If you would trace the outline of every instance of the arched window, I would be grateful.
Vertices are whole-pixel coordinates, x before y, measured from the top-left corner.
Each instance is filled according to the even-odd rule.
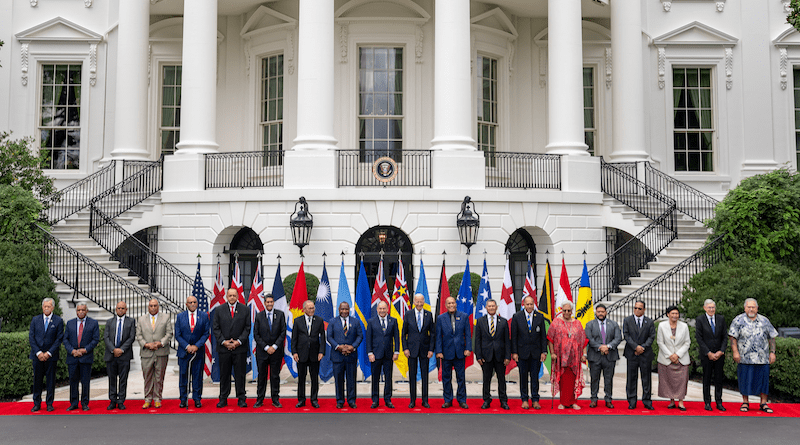
[[[509,258],[516,305],[519,308],[522,299],[525,280],[528,269],[529,259],[533,263],[534,277],[534,285],[538,282],[536,275],[535,259],[536,257],[536,246],[530,234],[525,229],[521,228],[515,231],[509,238],[506,244],[506,249],[510,254]]]
[[[238,253],[238,257],[245,301],[249,294],[256,268],[260,266],[258,259],[258,254],[263,252],[263,244],[258,235],[250,227],[244,227],[237,232],[230,244],[230,248],[225,253],[230,254],[229,273],[229,279],[226,285],[230,286],[235,270],[236,253]]]
[[[355,268],[356,287],[359,273],[360,262],[363,254],[364,265],[371,295],[377,274],[382,251],[383,251],[384,271],[388,291],[390,298],[394,289],[395,278],[397,274],[398,258],[402,258],[403,265],[410,301],[414,286],[413,265],[413,246],[407,235],[401,229],[391,226],[375,226],[366,231],[358,241],[355,252],[356,256]]]

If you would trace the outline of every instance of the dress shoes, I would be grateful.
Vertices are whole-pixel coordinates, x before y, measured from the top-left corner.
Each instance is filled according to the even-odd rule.
[[[354,402],[350,402],[352,403],[348,403],[348,406],[352,409],[356,409],[356,403]]]
[[[55,410],[54,406],[50,405],[49,404],[46,408],[47,413],[48,412],[51,412]]]
[[[441,408],[444,409],[450,408],[452,406],[452,402],[446,402],[442,404]]]
[[[78,409],[78,406],[76,405],[71,405],[73,406],[69,406],[66,410],[66,411],[70,412],[68,411],[73,411]]]
[[[275,401],[272,401],[272,406],[276,408],[282,408],[282,407],[281,403],[277,400],[273,400]]]
[[[227,401],[225,400],[220,400],[216,405],[217,408],[223,408],[227,406]]]
[[[247,408],[248,406],[246,400],[239,400],[237,404],[239,408]]]
[[[296,404],[296,408],[301,408],[305,406],[306,402],[305,401],[301,401]]]
[[[370,407],[372,409],[377,409],[379,405],[378,402],[373,402]]]
[[[591,401],[589,407],[592,408],[596,408],[597,406],[597,401]]]
[[[340,402],[337,402],[336,407],[338,409],[343,409],[344,404]]]
[[[107,410],[114,410],[116,407],[116,403],[114,402],[112,402],[108,405]]]
[[[636,403],[634,402],[629,402],[628,409],[630,410],[634,410],[636,407]]]
[[[188,404],[187,401],[181,401],[179,405],[179,408],[183,409],[188,408]]]
[[[678,406],[678,409],[683,412],[687,411],[687,408],[684,406]]]
[[[610,401],[606,401],[605,404],[608,409],[614,409],[614,406],[612,402]]]
[[[142,405],[142,409],[149,409],[151,406],[151,402],[149,401],[144,401],[146,402]]]
[[[386,401],[385,403],[385,407],[389,409],[395,409],[395,407],[391,401]]]
[[[501,402],[501,404],[500,405],[503,410],[510,410],[510,408],[507,402]]]
[[[89,406],[87,405],[82,407],[82,411],[89,411]]]
[[[428,409],[430,408],[430,406],[428,402],[427,401],[423,401],[422,403],[422,407]]]
[[[320,406],[318,402],[316,401],[311,401],[311,406],[316,409],[320,408]]]
[[[160,401],[156,401],[153,403],[153,407],[157,409],[161,408],[162,406],[162,402]]]
[[[523,401],[521,407],[523,409],[529,409],[530,407],[528,401]]]
[[[263,406],[263,400],[258,400],[254,403],[253,407],[255,408],[259,408]]]
[[[644,407],[648,410],[654,410],[654,408],[652,404],[650,403],[643,403]]]
[[[200,400],[196,400],[195,402],[194,400],[194,404],[195,408],[201,408],[202,406],[202,404]]]
[[[532,404],[532,408],[538,410],[542,409],[541,408],[541,406],[539,402],[538,401],[534,401]]]
[[[459,402],[459,407],[462,409],[468,409],[468,406],[466,402]]]
[[[36,412],[40,410],[40,405],[35,405],[31,408],[31,412]]]
[[[710,403],[705,403],[704,409],[707,411],[712,411],[711,403],[709,402]]]
[[[717,410],[722,412],[726,411],[726,408],[723,406],[722,402],[717,402],[716,404]]]
[[[488,409],[490,407],[491,403],[487,401],[486,401],[481,405],[481,409]]]
[[[126,408],[124,404],[125,403],[120,402],[115,405],[117,405],[117,409],[121,410],[125,410]]]
[[[414,409],[416,404],[415,403],[414,401],[413,401],[409,403],[408,408],[410,409]]]

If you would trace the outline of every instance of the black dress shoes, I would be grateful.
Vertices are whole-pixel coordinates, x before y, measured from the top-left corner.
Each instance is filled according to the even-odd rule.
[[[650,403],[643,403],[644,407],[648,410],[654,410],[654,408],[652,404]]]
[[[422,403],[422,407],[428,409],[430,408],[430,406],[427,401],[423,401]]]
[[[605,404],[608,409],[614,409],[614,406],[612,402],[610,401],[606,401]]]
[[[263,406],[263,400],[258,400],[254,403],[253,407],[255,408],[259,408]]]
[[[51,412],[55,410],[55,409],[52,405],[48,405],[46,408],[47,413],[48,412]]]
[[[414,403],[413,401],[409,403],[408,408],[410,409],[414,409],[415,407],[415,401]]]
[[[237,404],[239,408],[247,408],[248,406],[246,400],[239,400]]]
[[[490,402],[486,401],[482,403],[481,409],[488,409],[490,406]]]
[[[68,411],[73,411],[78,409],[78,406],[76,405],[71,405],[73,406],[69,406],[66,410],[66,411],[70,412]]]
[[[195,408],[201,408],[202,406],[202,404],[200,400],[196,400],[195,402],[194,400],[194,404]]]
[[[510,408],[507,402],[501,402],[501,408],[505,410],[510,410]]]
[[[446,402],[442,404],[441,408],[444,409],[450,408],[452,406],[452,402]]]
[[[466,402],[459,402],[459,407],[463,409],[468,409],[468,406]]]
[[[114,410],[116,407],[116,403],[114,402],[112,402],[108,405],[107,410]]]
[[[344,405],[343,403],[339,402],[337,402],[336,407],[338,409],[342,409]]]
[[[354,402],[350,403],[348,403],[348,406],[352,409],[356,409],[356,403]]]
[[[179,408],[183,409],[188,408],[188,402],[186,401],[180,401]]]
[[[722,412],[726,411],[726,408],[723,406],[722,402],[717,402],[716,404],[717,410]]]
[[[35,405],[31,408],[31,412],[36,412],[40,410],[41,409],[39,405]],[[112,408],[111,408],[109,409],[114,409]]]
[[[371,409],[375,409],[378,408],[379,405],[378,402],[373,402],[370,407]]]
[[[311,406],[316,409],[320,408],[320,406],[318,402],[316,401],[311,401]]]
[[[227,401],[225,400],[220,400],[216,405],[217,408],[222,408],[227,406]]]
[[[121,402],[116,404],[117,405],[117,409],[121,410],[125,410],[126,408],[124,404],[124,403]]]
[[[704,409],[707,411],[712,411],[711,403],[705,403]]]
[[[296,408],[301,408],[305,406],[306,402],[305,401],[301,401],[296,404]]]
[[[636,407],[636,403],[634,402],[629,402],[628,409],[631,410],[635,409]]]
[[[273,400],[272,403],[273,407],[278,408],[282,408],[282,407],[281,403],[277,400]]]
[[[395,409],[395,407],[391,401],[386,401],[385,403],[385,407],[389,409]]]
[[[89,411],[89,406],[87,405],[82,407],[82,411]]]

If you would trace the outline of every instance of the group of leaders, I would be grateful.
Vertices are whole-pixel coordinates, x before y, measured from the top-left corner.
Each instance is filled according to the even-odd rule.
[[[633,314],[624,319],[622,329],[607,317],[604,304],[595,305],[595,318],[584,327],[572,316],[573,306],[568,301],[548,329],[543,315],[535,310],[535,300],[528,296],[510,321],[497,314],[497,303],[490,299],[486,304],[486,315],[476,320],[473,352],[469,315],[457,310],[455,298],[445,300],[446,312],[436,317],[424,307],[424,295],[415,294],[412,308],[404,314],[402,331],[383,301],[363,330],[345,301],[338,306],[339,315],[328,321],[327,330],[312,301],[304,302],[303,314],[294,319],[290,346],[298,373],[297,408],[306,405],[306,377],[310,378],[310,405],[318,409],[319,365],[330,343],[337,408],[356,407],[356,375],[359,346],[365,341],[372,373],[371,408],[379,407],[381,374],[384,382],[383,404],[391,410],[394,361],[403,353],[408,361],[411,409],[417,405],[417,367],[424,373],[421,379],[421,406],[429,409],[427,369],[432,358],[441,360],[444,410],[455,403],[467,410],[465,359],[474,353],[483,373],[482,409],[491,407],[490,381],[496,377],[500,407],[509,410],[505,378],[506,368],[513,359],[519,368],[522,409],[540,409],[538,372],[550,349],[551,357],[551,379],[554,394],[560,393],[559,409],[580,409],[575,402],[585,385],[580,363],[589,363],[591,384],[590,408],[597,407],[600,378],[604,380],[605,406],[612,408],[613,375],[620,342],[626,340],[627,377],[626,392],[629,409],[636,409],[638,384],[641,379],[643,406],[651,411],[651,364],[655,355],[651,344],[658,342],[659,397],[670,398],[669,408],[684,409],[689,363],[689,332],[676,307],[667,308],[667,319],[656,329],[652,319],[644,315],[646,303],[636,300]],[[205,344],[211,331],[215,337],[221,376],[233,376],[239,407],[246,407],[245,378],[251,319],[249,308],[238,301],[238,292],[229,288],[225,303],[216,308],[211,318],[198,308],[198,300],[188,296],[185,311],[178,314],[174,326],[155,298],[148,302],[148,313],[135,320],[127,315],[126,302],[117,302],[115,316],[107,321],[103,339],[109,386],[109,410],[125,410],[127,382],[134,339],[139,344],[144,381],[144,409],[161,407],[164,377],[173,335],[178,345],[180,408],[188,408],[189,391],[195,408],[201,408]],[[759,314],[755,299],[746,299],[743,312],[728,325],[711,300],[704,302],[705,313],[696,318],[696,336],[703,369],[703,396],[706,410],[712,411],[710,388],[714,383],[716,408],[722,412],[722,382],[724,357],[729,337],[743,401],[740,411],[749,410],[748,396],[760,396],[760,410],[768,412],[769,365],[775,362],[775,338],[779,334],[765,316]],[[100,343],[98,322],[87,316],[87,305],[77,304],[76,317],[65,324],[54,312],[54,300],[47,298],[42,303],[42,314],[32,318],[29,334],[33,372],[33,412],[40,411],[45,377],[47,382],[46,410],[53,411],[55,372],[61,343],[66,348],[70,388],[70,405],[66,410],[89,410],[89,387],[94,348]],[[264,299],[265,310],[256,315],[253,328],[258,373],[256,407],[263,406],[268,378],[272,405],[279,408],[280,375],[286,336],[286,316],[274,307],[274,299],[269,293]],[[221,378],[217,407],[226,407],[231,390],[231,378]],[[453,370],[458,387],[454,397],[452,385]]]

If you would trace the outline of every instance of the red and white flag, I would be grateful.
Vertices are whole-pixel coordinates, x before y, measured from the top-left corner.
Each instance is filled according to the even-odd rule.
[[[213,310],[218,306],[225,302],[225,288],[222,279],[220,262],[218,260],[218,269],[214,283],[213,292],[214,296],[211,300],[208,313],[210,317]],[[211,376],[213,361],[212,350],[212,341],[210,335],[205,344],[205,359],[204,368],[206,376]]]
[[[498,304],[498,314],[507,320],[509,325],[509,331],[510,329],[511,321],[516,309],[514,300],[513,285],[510,270],[509,260],[507,260],[504,273],[504,277],[500,300]],[[506,375],[516,366],[516,362],[512,360],[506,367]]]
[[[556,295],[553,314],[556,318],[561,312],[563,303],[567,301],[574,302],[571,292],[570,284],[564,259],[562,259],[562,268],[560,276],[559,285]]]
[[[385,277],[383,263],[383,258],[380,261],[377,275],[375,279],[371,303],[371,314],[377,313],[377,306],[380,301],[384,301],[388,305],[392,304],[389,298],[388,288]]]
[[[236,258],[234,275],[233,275],[231,283],[231,288],[236,289],[238,294],[238,301],[243,304],[245,304],[244,294],[243,287],[238,259]]]
[[[533,267],[530,261],[529,262],[523,289],[523,303],[525,298],[529,296],[534,299],[535,310],[538,310],[537,292]]]
[[[263,294],[264,290],[263,281],[261,275],[260,267],[256,267],[256,271],[248,299],[247,304],[250,310],[251,320],[251,337],[252,337],[252,331],[255,325],[255,319],[257,314],[265,310]],[[255,364],[256,344],[251,338],[251,353],[252,353],[251,362]],[[255,379],[257,376],[257,370],[253,367]]]

